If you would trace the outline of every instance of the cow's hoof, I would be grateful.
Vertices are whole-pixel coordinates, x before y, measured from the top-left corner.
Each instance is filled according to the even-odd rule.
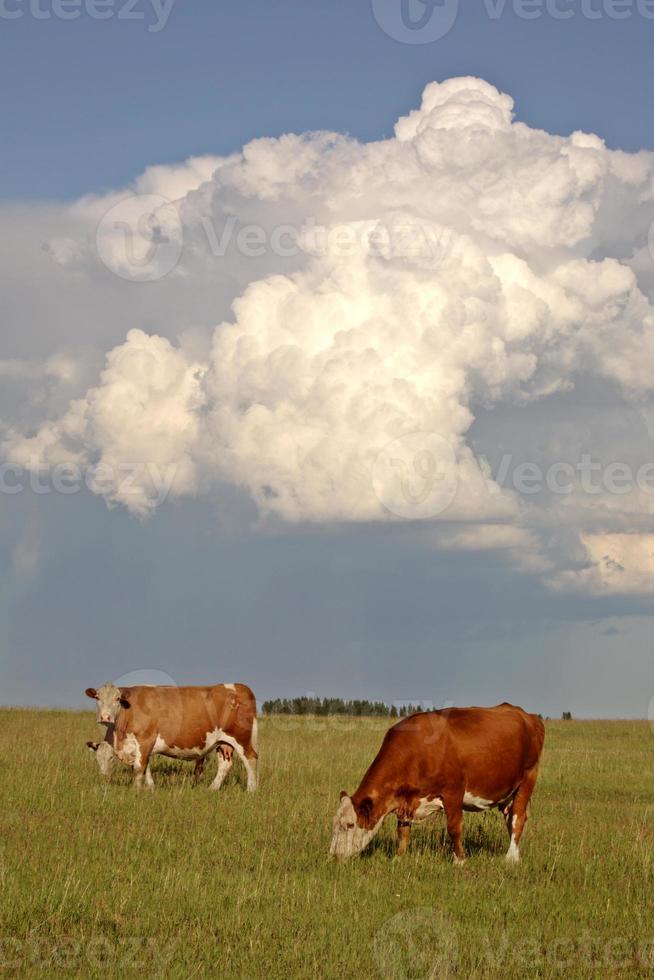
[[[465,858],[462,858],[454,854],[453,859],[453,863],[458,866],[461,866],[465,864]]]
[[[518,853],[513,852],[509,851],[505,856],[505,860],[507,864],[517,866],[520,862],[520,857]]]

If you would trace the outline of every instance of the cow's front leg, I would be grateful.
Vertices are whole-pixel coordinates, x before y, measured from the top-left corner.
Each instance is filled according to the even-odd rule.
[[[408,846],[411,830],[411,822],[409,821],[398,819],[397,828],[397,855],[400,856],[405,854]]]
[[[537,765],[526,772],[506,816],[507,829],[510,837],[510,845],[505,857],[508,863],[517,864],[520,859],[519,845],[528,817],[528,806],[537,779],[538,767]]]
[[[134,776],[134,786],[138,789],[142,788],[144,781],[147,788],[154,788],[154,783],[150,769],[150,757],[154,742],[136,741],[133,766]]]
[[[451,841],[455,864],[462,864],[465,859],[465,855],[462,844],[463,804],[463,799],[459,796],[442,797],[447,821],[447,829]]]
[[[205,757],[199,757],[195,763],[193,777],[195,782],[199,781],[204,769],[205,763]]]

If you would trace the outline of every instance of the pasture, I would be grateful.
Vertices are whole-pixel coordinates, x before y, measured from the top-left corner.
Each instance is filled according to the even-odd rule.
[[[341,788],[353,791],[379,746],[387,721],[367,719],[260,718],[260,789],[254,796],[244,793],[244,773],[237,762],[219,794],[207,789],[217,762],[212,757],[198,786],[191,785],[192,765],[156,758],[152,769],[157,789],[138,793],[130,788],[131,773],[121,767],[104,783],[84,742],[100,732],[91,713],[1,710],[0,723],[0,976],[109,977],[136,974],[149,977],[296,978],[550,977],[651,976],[654,970],[654,735],[646,722],[548,722],[543,762],[518,868],[505,865],[506,831],[498,812],[465,815],[464,842],[468,859],[462,868],[453,867],[441,815],[413,832],[408,855],[393,861],[395,822],[391,817],[364,856],[342,866],[327,859],[331,822]]]

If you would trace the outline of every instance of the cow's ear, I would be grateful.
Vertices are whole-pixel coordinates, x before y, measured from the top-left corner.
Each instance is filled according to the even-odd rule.
[[[365,796],[361,801],[357,808],[361,817],[365,823],[369,824],[372,817],[373,803],[372,799],[368,796]]]
[[[343,790],[341,790],[340,793],[340,797],[339,797],[341,800],[347,797],[348,797],[348,795],[347,791]]]
[[[98,695],[96,689],[92,688],[87,688],[85,691],[86,696],[93,699],[97,699]]]
[[[99,744],[98,742],[88,741],[87,740],[86,744],[89,749],[94,752],[98,752],[97,751]]]

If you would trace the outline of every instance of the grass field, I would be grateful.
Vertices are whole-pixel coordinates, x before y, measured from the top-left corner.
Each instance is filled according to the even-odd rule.
[[[255,978],[546,977],[650,976],[654,974],[654,736],[646,722],[548,722],[544,758],[518,868],[504,864],[505,828],[497,812],[465,816],[466,865],[454,867],[446,846],[442,816],[414,831],[408,855],[393,861],[394,818],[390,818],[366,855],[342,866],[327,860],[331,821],[340,788],[353,791],[380,743],[386,723],[377,720],[265,718],[260,721],[261,783],[256,795],[244,793],[244,777],[237,763],[219,794],[207,789],[216,763],[208,765],[199,787],[191,786],[191,765],[158,759],[154,763],[155,792],[131,790],[129,772],[122,769],[103,783],[84,741],[98,735],[93,715],[84,713],[0,710],[0,976],[145,976]]]

